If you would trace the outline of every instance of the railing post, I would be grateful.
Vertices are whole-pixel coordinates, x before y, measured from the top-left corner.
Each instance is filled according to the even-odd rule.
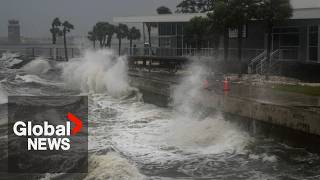
[[[72,57],[73,59],[74,57],[74,48],[71,48],[72,53],[71,51]]]

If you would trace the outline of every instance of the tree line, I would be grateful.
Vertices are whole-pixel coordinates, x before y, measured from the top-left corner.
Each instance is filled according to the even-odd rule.
[[[140,30],[135,27],[133,27],[129,28],[127,25],[123,24],[114,25],[107,22],[97,22],[93,27],[91,31],[88,32],[88,39],[93,43],[93,47],[96,48],[96,44],[98,41],[100,48],[111,48],[111,44],[114,34],[118,40],[118,44],[119,56],[121,52],[121,50],[122,39],[128,39],[130,42],[130,52],[132,49],[134,39],[135,40],[141,39],[141,35]]]
[[[188,23],[185,29],[185,35],[189,38],[188,40],[196,44],[200,47],[201,41],[205,39],[211,39],[216,48],[219,46],[220,36],[223,36],[224,46],[224,58],[226,62],[228,60],[229,38],[229,30],[237,30],[238,52],[238,59],[240,63],[242,59],[243,35],[245,26],[251,21],[259,21],[265,26],[267,37],[267,59],[268,65],[270,61],[272,38],[272,30],[274,26],[283,22],[292,16],[292,8],[289,0],[183,0],[177,7],[177,13],[192,13],[207,12],[207,17],[195,17]]]

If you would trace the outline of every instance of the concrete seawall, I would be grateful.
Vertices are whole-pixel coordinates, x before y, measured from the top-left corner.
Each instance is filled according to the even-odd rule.
[[[299,141],[298,146],[302,143],[304,147],[308,146],[309,148],[319,152],[320,148],[316,145],[320,142],[320,112],[315,109],[303,107],[284,105],[275,104],[268,102],[260,102],[247,98],[221,94],[206,90],[202,90],[202,96],[197,99],[195,103],[198,103],[202,106],[222,111],[228,116],[232,116],[239,117],[236,119],[241,119],[238,123],[245,126],[246,128],[255,133],[261,131],[269,133],[271,131],[283,140],[284,139],[294,139],[295,142]],[[149,76],[148,77],[137,75],[131,75],[131,84],[140,89],[143,94],[145,101],[162,106],[164,106],[170,102],[170,96],[171,90],[178,82],[163,80]]]

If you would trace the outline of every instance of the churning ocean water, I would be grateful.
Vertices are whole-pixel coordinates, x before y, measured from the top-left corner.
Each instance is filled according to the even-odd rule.
[[[2,58],[0,64],[0,153],[1,162],[6,158],[7,118],[6,104],[8,95],[52,96],[67,95],[89,95],[89,174],[81,175],[53,174],[27,175],[22,178],[33,179],[116,179],[226,179],[320,179],[320,157],[303,149],[294,148],[273,140],[260,137],[253,137],[231,122],[225,120],[223,115],[218,112],[209,112],[203,107],[199,107],[193,104],[193,99],[199,97],[200,89],[198,84],[202,67],[191,67],[192,75],[185,78],[172,94],[173,103],[171,107],[165,108],[143,102],[139,91],[129,85],[128,80],[126,57],[118,57],[110,50],[101,50],[95,51],[87,50],[81,58],[72,59],[68,62],[55,62],[40,58],[33,61],[18,70],[8,68],[13,59],[7,55]],[[21,178],[21,176],[3,174],[1,178]]]

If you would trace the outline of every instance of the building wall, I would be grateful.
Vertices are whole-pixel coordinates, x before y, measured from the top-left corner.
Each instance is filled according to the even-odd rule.
[[[15,43],[13,44],[19,43],[21,42],[20,35],[20,26],[19,21],[15,20],[9,20],[8,23],[8,42],[11,43]]]
[[[287,28],[289,27],[298,28],[299,40],[299,44],[297,48],[296,48],[298,53],[297,56],[297,60],[307,62],[305,61],[309,61],[308,55],[309,51],[308,46],[309,42],[308,40],[309,36],[308,31],[309,27],[315,25],[319,26],[319,30],[318,51],[318,62],[320,62],[320,19],[307,19],[302,20],[289,20],[285,22],[280,25],[275,25],[274,29],[279,28]],[[259,21],[248,23],[246,31],[247,35],[243,40],[243,45],[244,51],[251,49],[265,49],[267,44],[266,30],[263,22]],[[230,49],[236,49],[238,46],[238,42],[237,38],[229,38],[229,45]],[[293,52],[295,48],[288,47],[288,54],[291,48]],[[280,48],[274,45],[274,50]],[[286,47],[280,47],[281,50]],[[221,47],[223,47],[223,43],[221,43]],[[276,43],[273,39],[273,43],[276,44]],[[276,33],[274,32],[273,37]],[[289,59],[292,60],[294,59]]]

